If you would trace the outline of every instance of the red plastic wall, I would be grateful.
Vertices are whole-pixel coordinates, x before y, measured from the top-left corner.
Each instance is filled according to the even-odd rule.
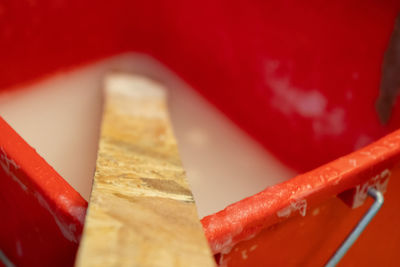
[[[11,127],[0,117],[0,245],[0,250],[15,266],[70,266],[74,264],[75,256],[79,243],[86,211],[87,203],[67,182],[37,154],[35,150],[25,143]]]
[[[298,171],[306,171],[352,151],[396,129],[400,124],[400,113],[398,104],[388,126],[382,126],[379,122],[374,106],[378,95],[382,61],[396,17],[400,9],[400,2],[395,0],[378,1],[368,0],[335,1],[331,2],[312,0],[301,2],[293,0],[244,1],[197,1],[172,0],[141,1],[119,0],[110,1],[50,0],[0,0],[0,89],[6,90],[25,82],[30,82],[55,72],[107,56],[126,51],[144,52],[160,60],[178,74],[287,165]]]
[[[400,1],[314,1],[300,2],[292,0],[246,1],[135,1],[122,0],[108,1],[54,1],[17,0],[13,1],[0,1],[0,89],[44,76],[52,72],[123,51],[138,51],[147,53],[159,59],[175,71],[286,164],[299,171],[308,170],[364,145],[396,128],[400,123],[400,113],[396,105],[394,117],[385,128],[379,122],[374,107],[378,93],[382,60],[400,6]]]

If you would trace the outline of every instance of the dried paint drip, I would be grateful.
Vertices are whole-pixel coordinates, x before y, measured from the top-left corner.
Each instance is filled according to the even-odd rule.
[[[50,206],[42,195],[35,191],[36,192],[31,192],[35,197],[40,204],[51,214],[64,237],[70,241],[78,244],[80,237],[80,231],[78,234],[78,227],[73,224],[69,224],[63,221],[62,217],[56,214]],[[28,188],[17,176],[14,172],[20,168],[10,157],[9,158],[3,148],[0,147],[0,165],[6,174],[14,181],[19,184],[23,191],[28,192]],[[61,195],[60,198],[63,202],[69,201],[67,206],[72,216],[76,218],[81,224],[83,224],[86,211],[85,207],[74,207],[70,205],[69,200],[65,196]]]
[[[12,170],[16,170],[19,169],[19,166],[11,159],[7,156],[3,148],[0,147],[0,165],[7,175],[11,177],[15,182],[19,184],[21,188],[25,191],[29,190],[28,189],[26,185],[20,181],[20,179],[14,174]]]
[[[292,201],[289,206],[277,212],[277,216],[280,217],[288,217],[294,212],[298,211],[300,215],[304,217],[306,215],[307,205],[307,201],[304,199],[299,199],[301,200]]]
[[[361,207],[360,206],[364,203],[368,196],[368,190],[369,188],[373,188],[382,193],[386,192],[387,187],[391,173],[388,169],[384,169],[380,174],[378,174],[365,183],[361,185],[356,186],[356,191],[354,195],[353,204],[353,208]]]
[[[38,201],[42,206],[44,208],[50,213],[59,229],[65,238],[70,241],[74,243],[78,244],[80,239],[80,233],[81,232],[77,233],[77,225],[67,223],[62,217],[57,214],[53,210],[42,195],[37,192],[34,192],[34,195]],[[79,217],[83,218],[84,212],[81,217],[80,215]]]

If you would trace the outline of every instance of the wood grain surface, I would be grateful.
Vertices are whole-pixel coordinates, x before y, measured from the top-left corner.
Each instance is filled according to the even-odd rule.
[[[167,111],[166,92],[162,86],[144,77],[120,73],[112,73],[107,76],[105,82],[105,103],[95,177],[82,239],[75,266],[214,266],[215,264],[196,211],[195,203],[183,169]]]

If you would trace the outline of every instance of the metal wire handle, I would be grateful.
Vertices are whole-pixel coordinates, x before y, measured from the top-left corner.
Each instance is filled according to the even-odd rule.
[[[326,267],[332,267],[336,266],[343,257],[354,243],[377,213],[380,209],[384,202],[384,198],[382,193],[377,190],[373,188],[368,188],[368,195],[375,200],[370,208],[359,222],[357,225],[338,249],[326,265]]]

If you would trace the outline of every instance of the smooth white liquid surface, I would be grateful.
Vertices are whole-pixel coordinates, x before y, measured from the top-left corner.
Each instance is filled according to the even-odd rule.
[[[89,199],[95,165],[102,108],[102,79],[109,70],[119,70],[146,75],[164,83],[168,89],[170,112],[182,159],[197,205],[200,217],[219,211],[228,205],[258,192],[269,186],[283,181],[294,176],[294,172],[286,168],[192,89],[158,62],[146,56],[137,54],[123,54],[71,71],[58,74],[50,78],[9,93],[0,94],[0,115],[52,166],[86,199]]]

